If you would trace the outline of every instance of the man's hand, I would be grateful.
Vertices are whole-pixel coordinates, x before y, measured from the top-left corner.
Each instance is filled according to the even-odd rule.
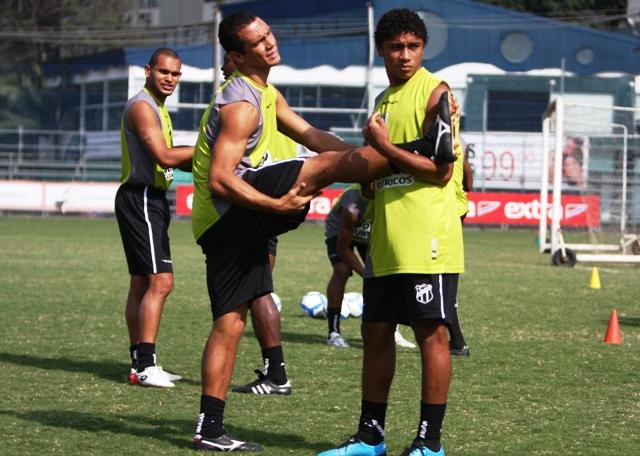
[[[276,212],[281,214],[294,213],[304,210],[307,203],[320,194],[320,192],[313,194],[302,196],[300,194],[307,185],[303,182],[291,188],[285,195],[284,195],[277,200]]]
[[[390,145],[388,128],[381,114],[377,112],[374,112],[369,119],[366,126],[363,128],[363,132],[365,140],[369,145],[375,148],[379,152],[384,155],[384,149]]]

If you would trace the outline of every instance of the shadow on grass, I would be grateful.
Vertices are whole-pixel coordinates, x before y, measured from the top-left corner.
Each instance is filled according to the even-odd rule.
[[[619,319],[619,323],[621,326],[625,326],[640,327],[640,317],[620,317]]]
[[[327,346],[327,336],[323,335],[295,332],[285,332],[281,332],[281,339],[283,343],[297,343],[311,345]],[[343,334],[350,346],[354,348],[361,349],[362,347],[362,343],[359,334],[353,334],[353,338],[349,338],[348,334],[343,332]],[[247,330],[244,336],[257,339],[254,330]]]
[[[191,439],[194,433],[196,420],[161,419],[140,415],[106,415],[64,410],[36,410],[25,412],[6,410],[0,410],[0,416],[7,416],[50,427],[71,429],[75,431],[100,432],[109,432],[115,434],[129,435],[133,437],[153,439],[166,442],[178,448],[192,448]],[[311,444],[299,435],[253,429],[245,427],[232,425],[227,427],[234,436],[254,441],[266,447],[273,446],[296,449],[301,448],[308,448],[314,451],[331,446],[331,444]],[[135,440],[137,447],[141,448],[140,440]]]
[[[84,373],[90,373],[104,379],[118,383],[126,383],[130,365],[117,362],[109,361],[78,360],[65,357],[54,357],[52,358],[23,354],[0,352],[0,362],[4,362],[18,365],[50,370]],[[180,382],[195,385],[199,385],[200,381],[185,378]]]

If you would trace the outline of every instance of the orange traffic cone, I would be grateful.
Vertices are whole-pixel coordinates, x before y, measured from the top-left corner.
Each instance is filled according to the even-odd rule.
[[[604,343],[609,344],[622,344],[622,335],[620,329],[618,320],[618,316],[615,308],[611,313],[609,322],[608,327],[606,333],[604,337]]]

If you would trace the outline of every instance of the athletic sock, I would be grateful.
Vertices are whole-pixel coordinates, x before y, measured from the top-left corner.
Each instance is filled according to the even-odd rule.
[[[277,347],[272,347],[262,350],[262,355],[265,368],[265,376],[274,383],[281,386],[287,382],[287,377],[284,360],[282,346],[275,346]]]
[[[413,141],[398,144],[394,144],[395,146],[411,152],[416,152],[421,155],[431,158],[435,152],[435,142],[430,133],[427,133],[427,135]]]
[[[333,309],[335,308],[327,308],[327,313],[328,329],[329,333],[334,332],[340,333],[340,317],[341,309],[339,308]]]
[[[454,307],[454,311],[452,315],[452,322],[449,328],[450,336],[450,344],[452,348],[458,349],[462,349],[466,344],[461,328],[458,316],[458,303],[457,300]]]
[[[225,405],[225,401],[219,399],[211,396],[201,395],[200,410],[196,430],[196,434],[210,438],[216,438],[224,434],[223,423],[223,417]]]
[[[440,440],[441,430],[447,404],[428,404],[421,402],[420,424],[419,425],[416,439],[422,441],[426,447],[435,452],[439,451],[441,447]]]
[[[137,352],[138,354],[138,372],[144,371],[147,367],[156,365],[155,344],[151,343],[139,343]]]
[[[384,441],[384,431],[387,403],[376,403],[363,400],[361,402],[361,413],[357,437],[363,442],[369,445],[378,445]]]
[[[131,368],[137,370],[138,366],[138,344],[133,344],[135,345],[130,345],[129,349],[130,353],[131,363]]]

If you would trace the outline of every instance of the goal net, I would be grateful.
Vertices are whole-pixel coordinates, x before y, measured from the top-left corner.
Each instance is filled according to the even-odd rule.
[[[572,103],[566,102],[561,96],[549,105],[543,116],[543,157],[540,200],[541,204],[541,214],[547,213],[549,217],[540,217],[540,251],[551,251],[553,264],[573,264],[577,261],[602,262],[640,262],[640,162],[636,165],[636,157],[640,158],[640,141],[635,132],[636,119],[640,117],[640,109]]]

